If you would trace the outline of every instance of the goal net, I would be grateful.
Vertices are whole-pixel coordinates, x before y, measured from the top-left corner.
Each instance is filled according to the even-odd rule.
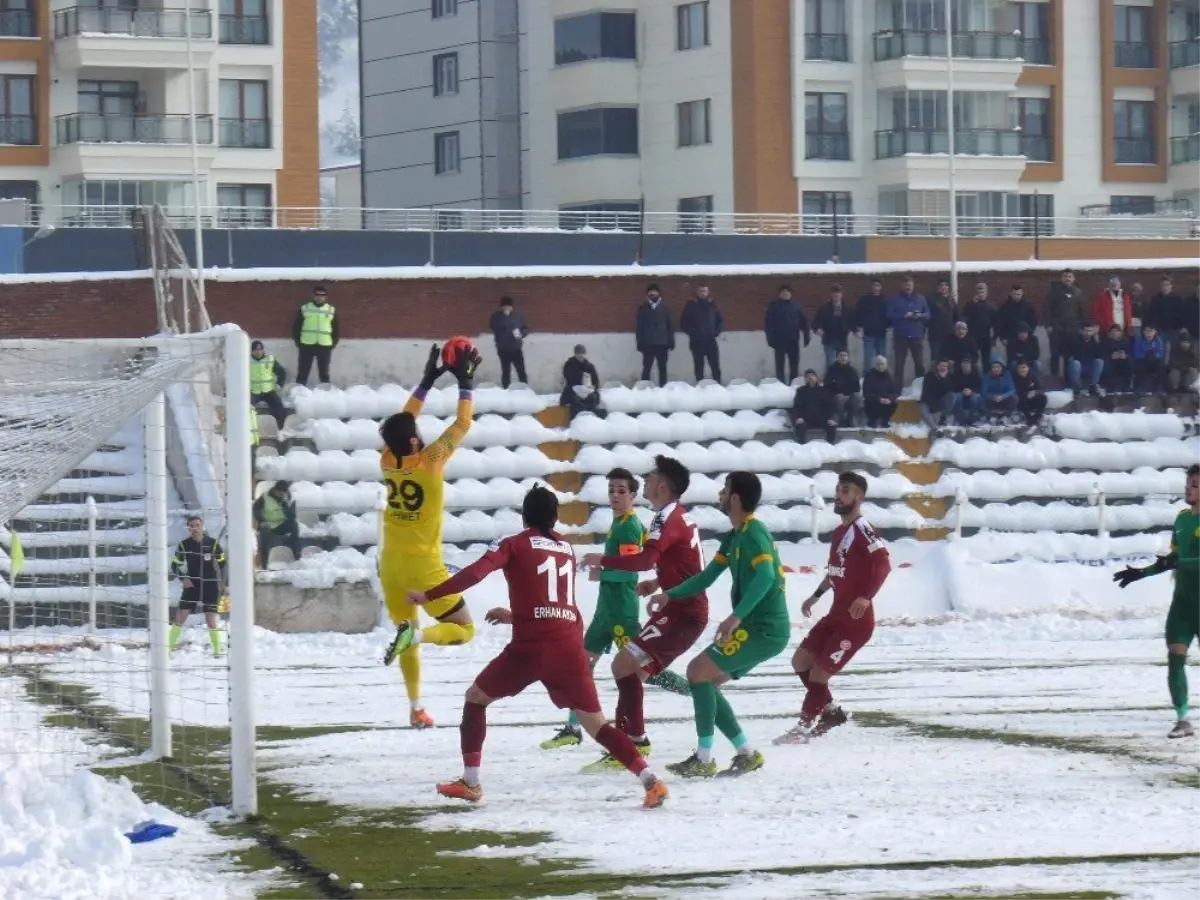
[[[236,328],[224,327],[194,334],[123,340],[0,340],[0,687],[0,716],[10,737],[0,742],[0,770],[28,766],[58,777],[84,765],[128,777],[142,796],[192,813],[213,806],[230,806],[241,815],[256,811],[252,673],[254,539],[251,520],[252,415],[249,404],[249,340]]]

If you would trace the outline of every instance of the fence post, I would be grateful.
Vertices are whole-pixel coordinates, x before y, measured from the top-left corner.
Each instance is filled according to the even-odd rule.
[[[379,561],[382,555],[384,540],[384,524],[387,507],[387,497],[385,488],[380,484],[375,505],[379,515],[378,521],[376,555],[377,580],[379,576]],[[390,623],[384,599],[381,585],[377,593],[379,606],[378,611],[378,623],[380,627],[387,627]]]
[[[1097,507],[1098,515],[1097,532],[1099,537],[1108,537],[1108,532],[1106,518],[1106,497],[1104,493],[1097,482],[1093,487],[1089,495],[1089,503]]]
[[[811,483],[809,491],[809,501],[811,518],[810,523],[811,536],[814,543],[819,541],[819,513],[823,511],[825,506],[823,498],[818,493],[815,483]]]
[[[97,629],[97,574],[96,570],[97,550],[97,527],[98,511],[96,502],[93,496],[89,495],[86,500],[88,541],[88,617],[89,629],[93,634]]]
[[[955,497],[955,537],[961,540],[963,528],[965,508],[968,502],[968,497],[964,487],[960,485],[956,488]]]

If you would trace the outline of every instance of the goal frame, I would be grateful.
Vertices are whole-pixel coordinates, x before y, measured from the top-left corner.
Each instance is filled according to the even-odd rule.
[[[160,335],[142,338],[74,339],[79,344],[117,349],[149,349],[176,346],[189,341],[202,341],[223,349],[225,398],[226,572],[230,602],[230,633],[228,665],[231,797],[233,812],[240,817],[257,814],[256,719],[254,685],[254,534],[251,509],[253,500],[250,391],[250,342],[248,334],[237,326],[225,325],[202,332]],[[169,698],[171,681],[169,631],[172,615],[170,594],[168,484],[165,392],[160,392],[143,408],[146,460],[147,605],[149,632],[151,754],[160,760],[172,757],[172,735]],[[73,339],[2,339],[0,351],[61,348]]]

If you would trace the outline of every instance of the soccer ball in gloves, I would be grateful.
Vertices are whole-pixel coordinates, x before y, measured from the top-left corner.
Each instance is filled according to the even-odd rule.
[[[443,363],[447,369],[453,370],[459,366],[462,361],[477,352],[477,347],[472,340],[464,336],[456,336],[446,341],[442,348],[441,354]]]

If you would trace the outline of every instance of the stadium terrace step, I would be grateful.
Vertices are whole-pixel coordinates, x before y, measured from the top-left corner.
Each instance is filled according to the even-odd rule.
[[[551,406],[534,414],[534,418],[545,427],[552,428],[567,428],[570,424],[570,413],[568,408],[564,406]]]
[[[891,421],[895,424],[917,424],[921,422],[918,399],[910,397],[900,397],[897,402],[896,409]]]
[[[571,462],[575,460],[581,445],[579,441],[573,440],[562,440],[539,444],[537,449],[545,455],[550,460],[561,462]]]

